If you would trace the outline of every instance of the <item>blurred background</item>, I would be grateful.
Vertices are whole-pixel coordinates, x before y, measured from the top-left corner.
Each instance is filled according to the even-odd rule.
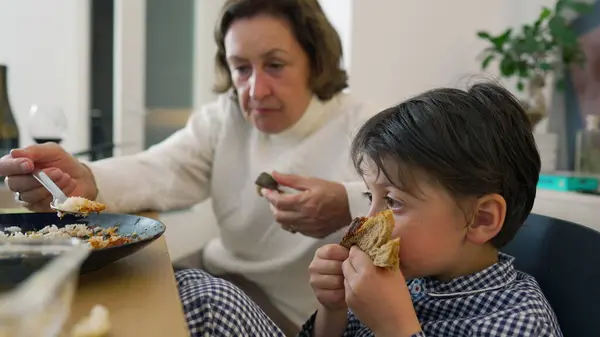
[[[63,112],[68,124],[61,143],[68,150],[90,160],[135,153],[161,141],[183,126],[192,111],[214,98],[212,92],[214,51],[213,28],[222,0],[0,0],[0,63],[8,66],[8,95],[19,130],[21,147],[34,143],[30,118],[32,104],[53,107]],[[507,29],[525,30],[544,15],[544,7],[554,10],[557,0],[454,0],[320,0],[341,36],[345,52],[345,64],[350,76],[350,91],[382,108],[436,86],[465,86],[478,74],[500,80],[525,101],[535,98],[528,90],[530,77],[512,75],[519,70],[501,55],[496,55],[487,67],[483,67],[486,49],[503,42],[498,40]],[[544,112],[538,116],[535,132],[546,172],[572,172],[576,167],[577,138],[584,124],[585,116],[599,114],[600,83],[595,65],[600,59],[600,5],[591,0],[586,15],[580,14],[575,8],[565,11],[564,16],[570,27],[562,33],[566,39],[572,35],[588,56],[584,67],[573,70],[571,64],[550,73],[539,90],[546,103]],[[217,232],[208,202],[193,209],[166,213],[160,219],[168,225],[167,238],[172,258],[176,259],[196,249]],[[588,194],[548,191],[539,192],[534,212],[567,219],[592,226],[598,226],[593,210],[600,205],[600,197]],[[561,80],[560,90],[553,84]]]

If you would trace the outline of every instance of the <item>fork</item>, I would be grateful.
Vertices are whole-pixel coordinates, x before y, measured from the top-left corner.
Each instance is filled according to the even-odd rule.
[[[72,212],[68,212],[60,209],[57,207],[66,202],[68,198],[60,188],[56,185],[52,179],[47,176],[44,172],[40,170],[35,170],[32,174],[35,179],[45,188],[50,192],[53,197],[53,199],[50,205],[51,208],[57,211],[65,213],[74,213]]]

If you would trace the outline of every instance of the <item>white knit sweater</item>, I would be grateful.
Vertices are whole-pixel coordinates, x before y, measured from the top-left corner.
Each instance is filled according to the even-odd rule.
[[[210,273],[238,273],[262,287],[281,311],[298,324],[303,323],[316,308],[317,302],[309,285],[307,268],[317,248],[325,244],[340,241],[343,230],[321,240],[287,232],[276,223],[265,199],[258,196],[253,181],[262,172],[279,171],[343,182],[347,190],[352,216],[367,214],[368,204],[361,196],[365,186],[350,162],[349,147],[352,135],[375,111],[355,101],[347,94],[340,94],[325,103],[314,97],[302,118],[292,127],[276,135],[264,134],[252,126],[242,115],[237,104],[224,94],[192,115],[186,126],[166,140],[144,152],[131,156],[110,158],[89,164],[99,188],[99,198],[111,212],[129,212],[149,209],[166,210],[187,207],[211,198],[221,235],[209,242],[204,249],[205,265]],[[203,226],[202,219],[197,219],[198,226]]]

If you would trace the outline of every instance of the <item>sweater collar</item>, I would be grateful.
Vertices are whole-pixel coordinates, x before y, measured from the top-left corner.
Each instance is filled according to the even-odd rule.
[[[318,97],[313,96],[303,115],[301,117],[296,123],[287,129],[276,134],[264,134],[269,138],[276,141],[291,141],[303,139],[305,138],[321,127],[329,118],[328,113],[332,111],[331,107],[335,99],[323,102]]]

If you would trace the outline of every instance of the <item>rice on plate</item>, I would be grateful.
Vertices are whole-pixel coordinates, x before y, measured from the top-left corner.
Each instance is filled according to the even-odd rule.
[[[118,226],[103,228],[99,226],[90,226],[83,224],[71,224],[60,228],[55,225],[49,225],[37,231],[31,231],[23,232],[21,228],[16,226],[7,227],[0,231],[0,240],[6,239],[13,240],[32,238],[55,239],[62,239],[77,238],[87,243],[93,249],[107,248],[122,245],[134,241],[137,237],[136,233],[125,236],[118,234]]]

